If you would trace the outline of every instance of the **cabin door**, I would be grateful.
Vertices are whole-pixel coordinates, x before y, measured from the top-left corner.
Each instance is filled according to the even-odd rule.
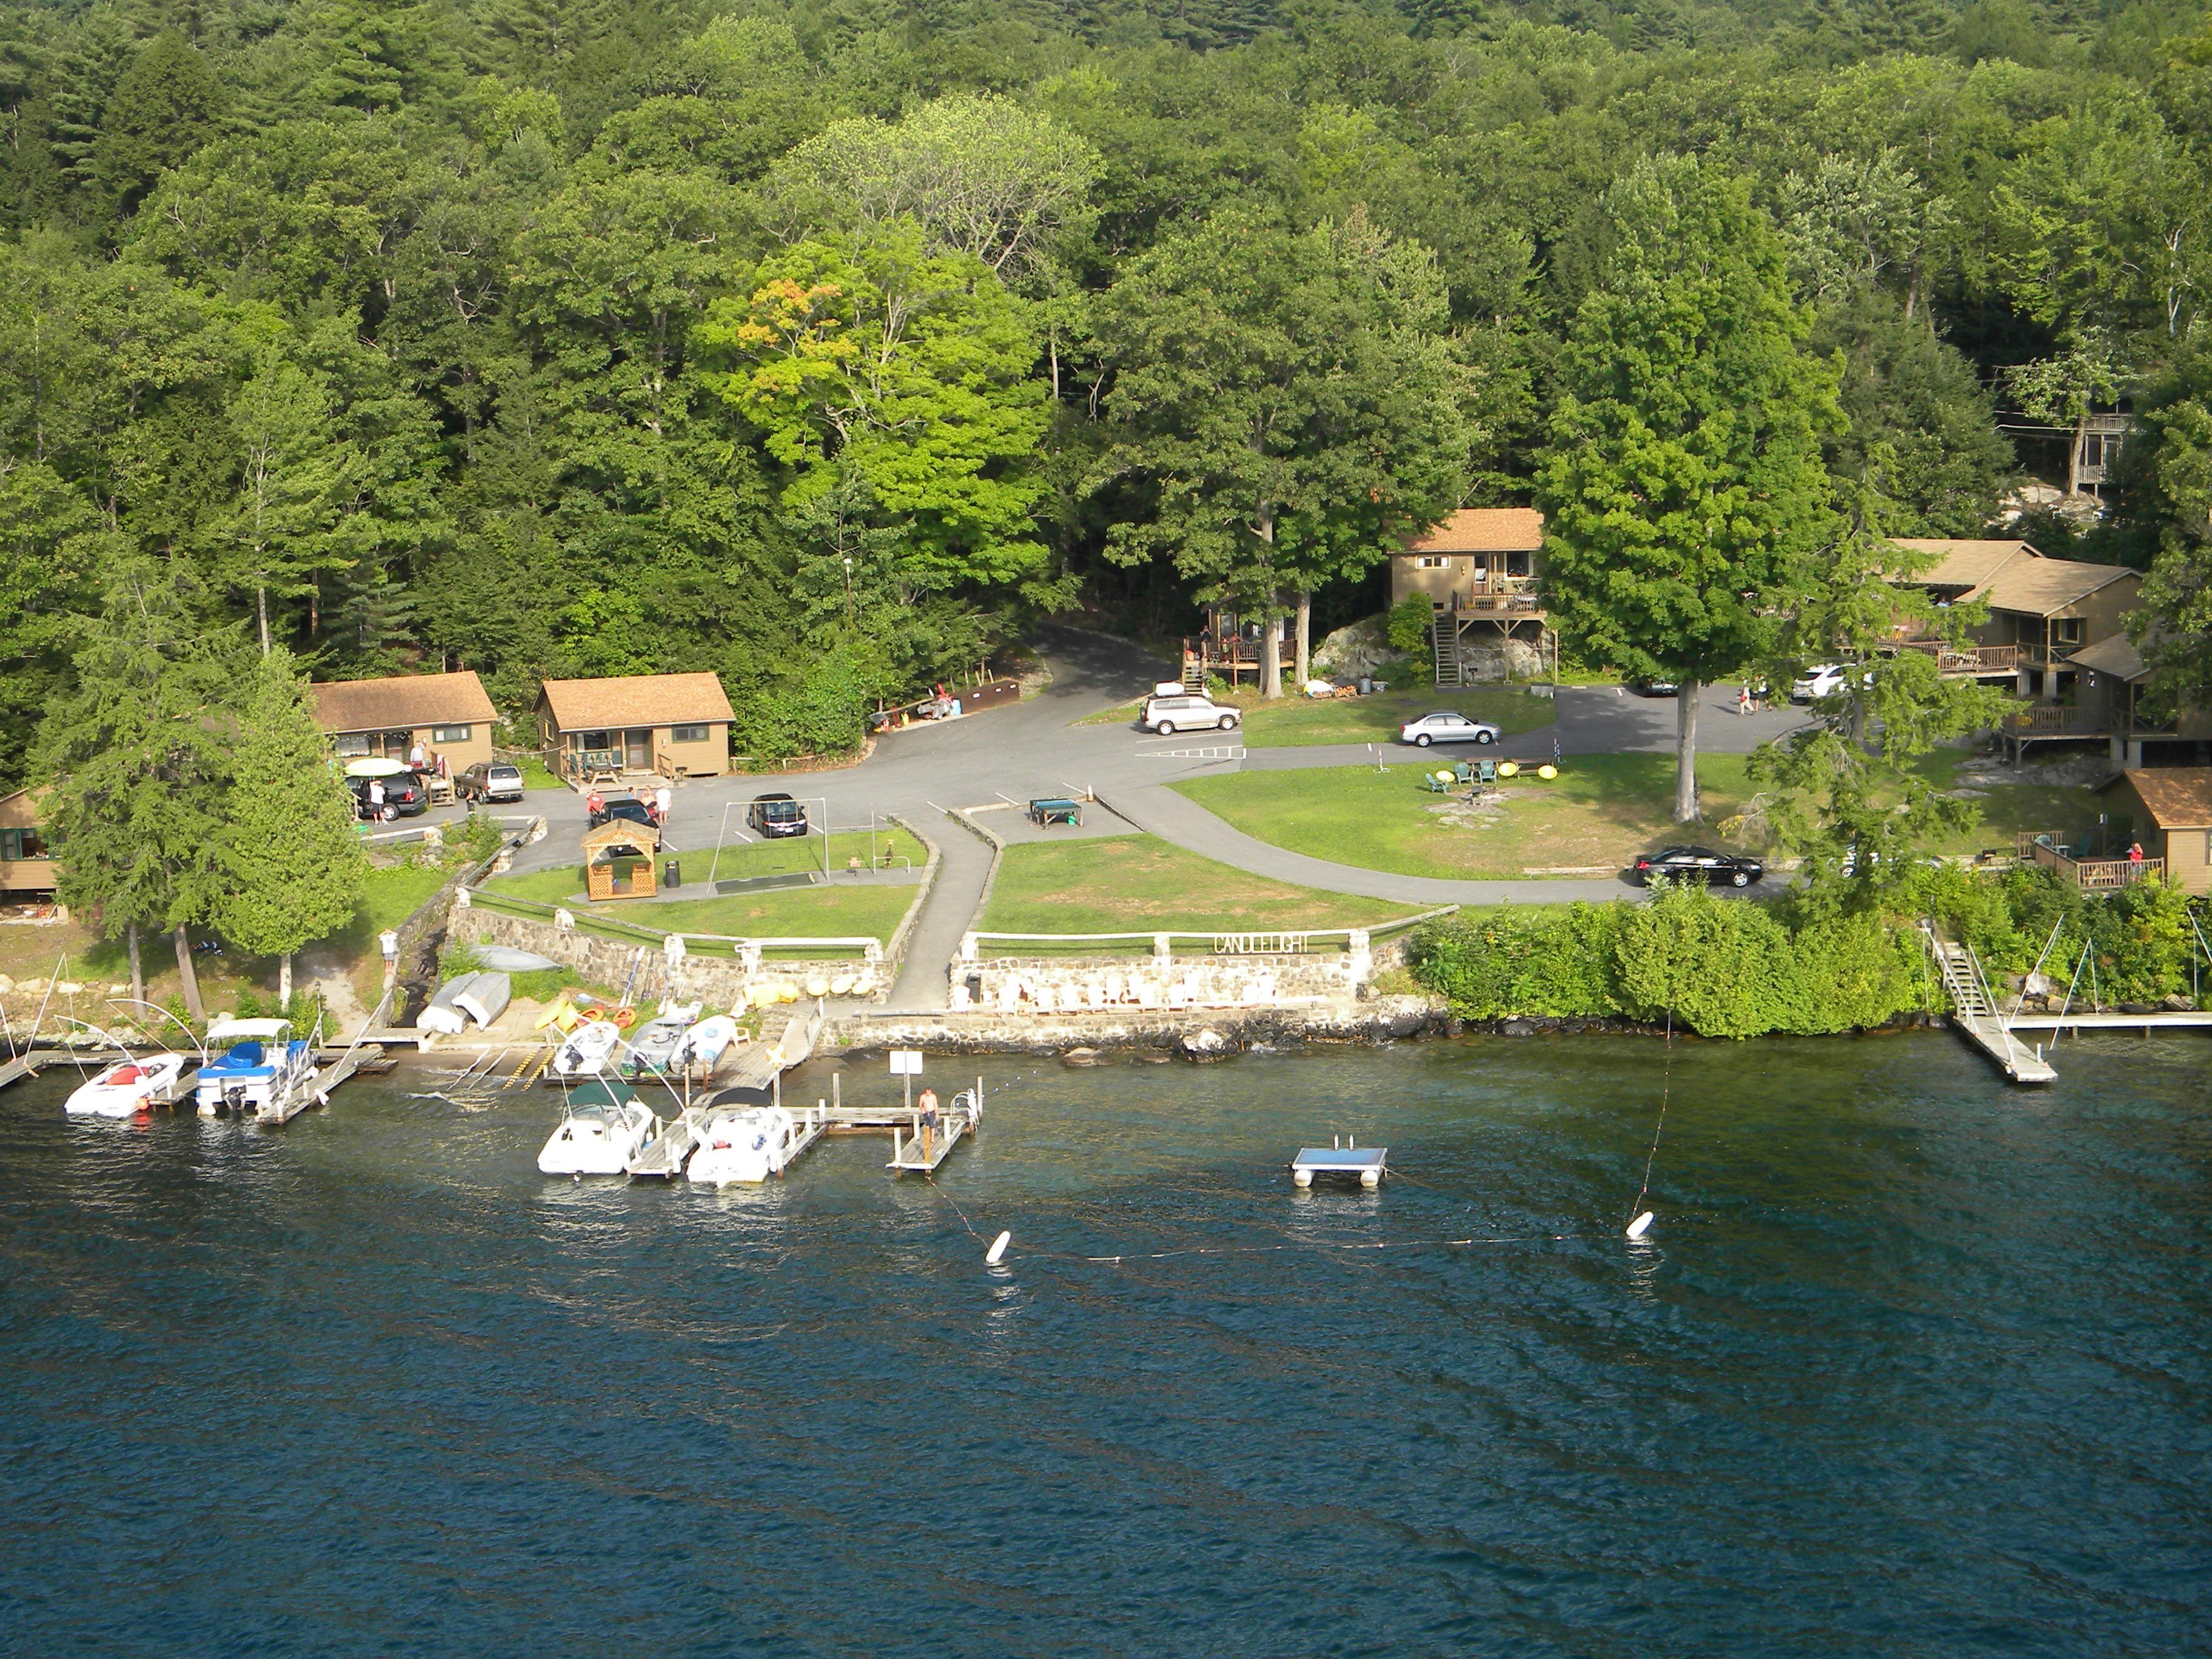
[[[626,770],[646,771],[652,769],[652,729],[627,730],[623,734],[625,745],[624,766]]]

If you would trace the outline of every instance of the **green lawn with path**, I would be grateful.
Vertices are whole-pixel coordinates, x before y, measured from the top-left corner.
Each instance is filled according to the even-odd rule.
[[[1371,926],[1417,913],[1420,907],[1317,891],[1259,877],[1203,857],[1151,835],[1132,836],[1010,845],[1002,854],[982,928],[992,932],[1048,933],[1317,930]]]
[[[888,941],[920,890],[914,884],[878,886],[834,876],[829,885],[775,889],[738,895],[585,903],[576,902],[584,889],[582,866],[568,866],[495,878],[486,883],[478,900],[495,908],[501,896],[568,908],[586,928],[595,920],[622,921],[665,933],[690,933],[750,938],[870,936]]]
[[[1425,764],[1334,769],[1324,788],[1308,772],[1250,772],[1192,780],[1172,787],[1245,833],[1285,849],[1369,869],[1419,876],[1478,879],[1593,876],[1625,868],[1639,852],[1686,839],[1734,850],[1769,851],[1759,833],[1731,834],[1725,826],[1753,802],[1745,755],[1711,754],[1698,761],[1705,823],[1684,828],[1671,822],[1675,762],[1669,753],[1567,757],[1559,778],[1547,782],[1528,775],[1500,784],[1497,803],[1474,807],[1423,789],[1422,779],[1456,757],[1433,750]],[[2071,831],[2095,820],[2096,799],[2083,788],[1968,781],[1984,817],[1982,824],[1931,843],[1930,852],[1956,854],[2011,847],[2016,829]],[[1923,763],[1923,769],[1940,787],[1952,787],[1963,753],[1946,751]]]

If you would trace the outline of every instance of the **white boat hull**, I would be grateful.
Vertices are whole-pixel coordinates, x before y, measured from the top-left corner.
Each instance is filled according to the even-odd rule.
[[[565,1117],[542,1148],[537,1164],[542,1173],[550,1176],[621,1176],[653,1137],[653,1116],[645,1107],[633,1103],[602,1117]]]
[[[716,1113],[702,1127],[700,1142],[686,1168],[689,1180],[702,1185],[759,1184],[784,1170],[795,1137],[795,1124],[790,1114],[779,1107],[760,1107]]]
[[[129,1118],[157,1104],[173,1103],[183,1065],[180,1056],[164,1054],[140,1062],[130,1062],[112,1066],[71,1093],[64,1105],[66,1115],[118,1119]],[[135,1070],[139,1075],[132,1080],[116,1081],[117,1073]]]

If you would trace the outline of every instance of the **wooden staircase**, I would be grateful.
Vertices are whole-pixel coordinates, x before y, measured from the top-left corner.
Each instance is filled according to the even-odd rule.
[[[1431,629],[1436,684],[1439,687],[1458,687],[1464,684],[1464,667],[1460,655],[1457,628],[1450,612],[1440,610],[1433,615]]]
[[[2016,1039],[1990,999],[1979,964],[1966,945],[1942,939],[1931,923],[1923,922],[1923,934],[1954,1010],[1954,1022],[2017,1084],[2051,1083],[2057,1078],[2054,1068],[2038,1053]]]

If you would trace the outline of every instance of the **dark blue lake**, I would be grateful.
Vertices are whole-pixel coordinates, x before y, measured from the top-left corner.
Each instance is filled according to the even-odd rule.
[[[540,1179],[532,1161],[556,1109],[548,1092],[474,1111],[432,1097],[428,1071],[348,1085],[334,1106],[275,1134],[166,1115],[149,1127],[65,1122],[61,1076],[0,1095],[1,1650],[23,1655],[1746,1655],[2172,1656],[2211,1646],[2212,1151],[2203,1040],[2065,1043],[2053,1091],[2011,1090],[1947,1036],[1676,1048],[1648,1244],[1623,1241],[1661,1094],[1656,1040],[1485,1041],[1082,1072],[994,1060],[984,1132],[930,1185],[889,1178],[882,1139],[830,1140],[778,1186],[726,1193]],[[1336,1129],[1390,1146],[1400,1178],[1382,1191],[1292,1194],[1282,1168],[1293,1148]],[[970,1230],[1016,1243],[994,1271]]]

